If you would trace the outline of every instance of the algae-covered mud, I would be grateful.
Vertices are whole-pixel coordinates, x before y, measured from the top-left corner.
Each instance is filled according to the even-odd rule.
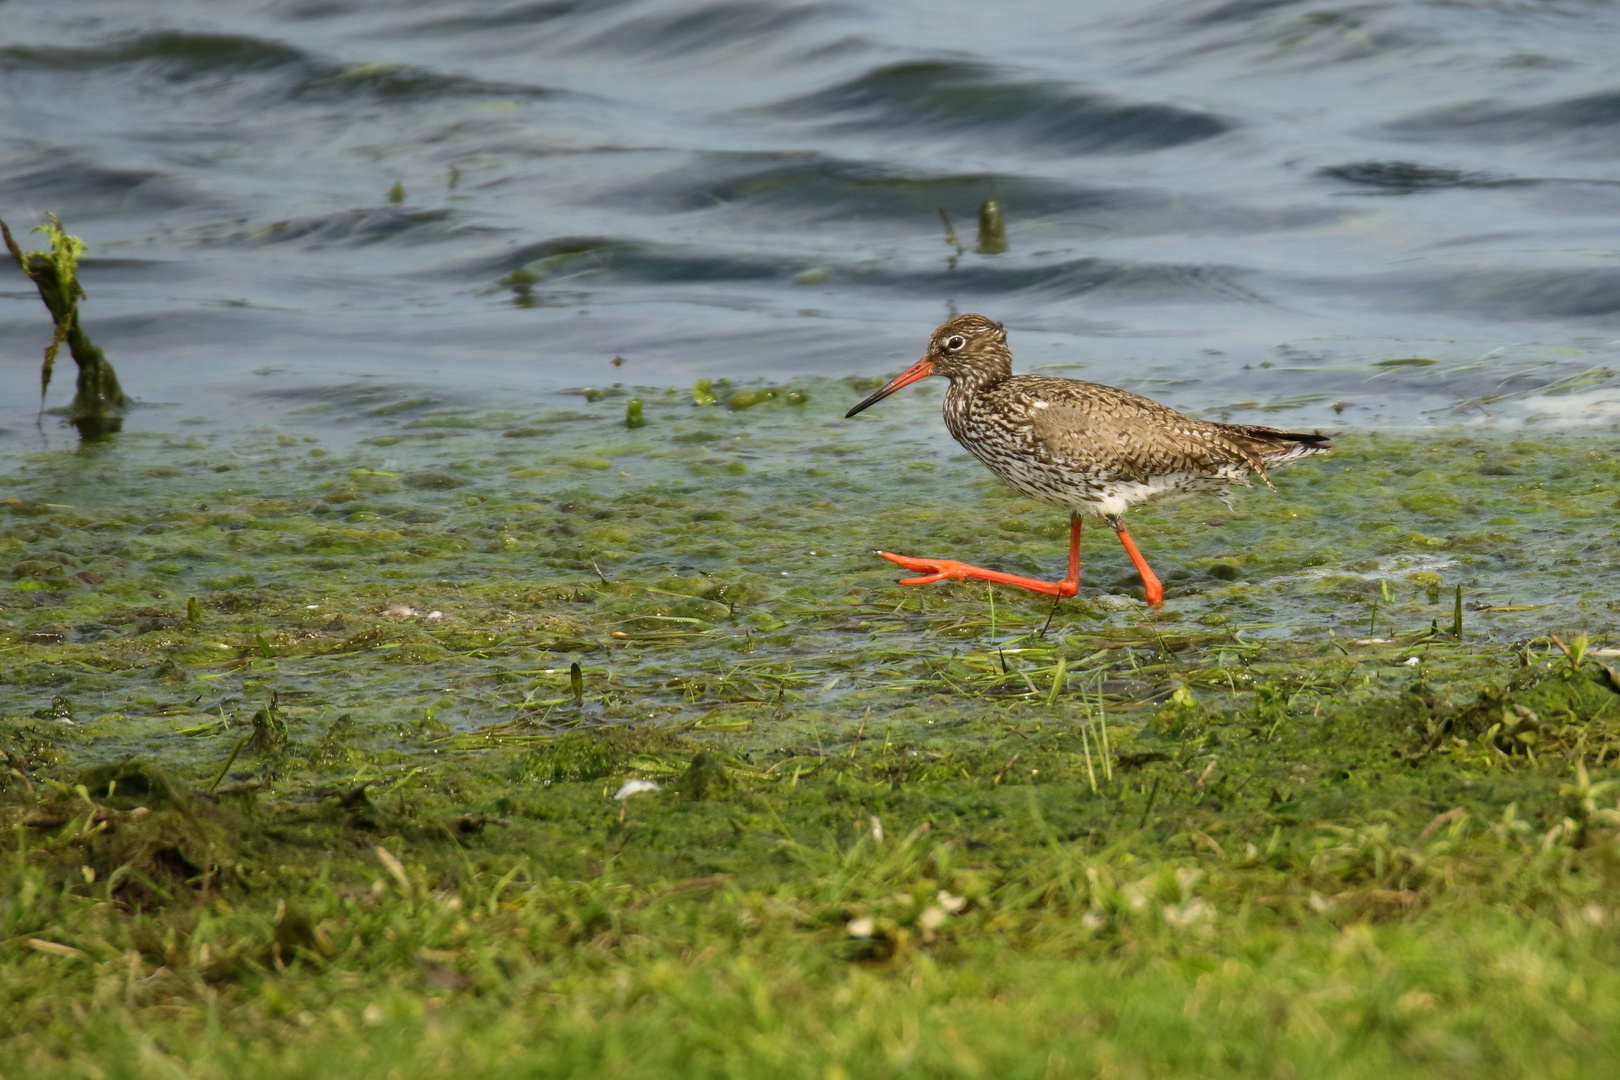
[[[900,394],[881,415],[839,418],[863,386],[807,383],[582,392],[569,407],[501,413],[447,410],[422,400],[333,399],[364,421],[356,439],[325,445],[295,430],[154,434],[7,460],[1,508],[0,813],[9,847],[0,895],[0,1075],[308,1075],[339,1059],[353,1076],[480,1075],[1126,1076],[1597,1075],[1617,1056],[1620,706],[1620,438],[1611,430],[1343,434],[1334,455],[1279,471],[1276,488],[1132,514],[1132,531],[1168,586],[1164,609],[1151,611],[1108,529],[1087,534],[1080,597],[1058,603],[975,584],[902,589],[875,547],[1049,575],[1064,559],[1063,516],[1008,495],[939,433],[937,390]]]

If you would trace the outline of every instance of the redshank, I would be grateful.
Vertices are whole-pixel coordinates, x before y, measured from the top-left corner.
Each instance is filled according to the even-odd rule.
[[[1055,597],[1075,596],[1079,585],[1079,552],[1083,517],[1104,519],[1115,531],[1143,581],[1148,604],[1161,605],[1164,589],[1127,532],[1121,516],[1135,504],[1171,495],[1206,493],[1229,499],[1232,485],[1248,486],[1251,471],[1272,487],[1266,469],[1332,449],[1327,436],[1195,419],[1137,394],[1100,384],[1045,376],[1012,374],[1011,354],[1002,325],[980,315],[965,313],[935,329],[923,358],[847,412],[850,418],[899,389],[932,375],[942,375],[951,382],[942,404],[945,423],[952,436],[1013,490],[1030,498],[1071,512],[1068,574],[1062,581],[1050,582],[981,568],[951,559],[924,559],[879,552],[882,557],[922,576],[901,580],[906,585],[973,579],[1013,585]]]

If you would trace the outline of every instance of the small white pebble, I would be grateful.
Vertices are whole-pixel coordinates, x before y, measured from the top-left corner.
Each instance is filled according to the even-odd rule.
[[[385,609],[382,613],[384,617],[413,617],[416,613],[414,609],[405,605],[396,605]]]
[[[847,930],[850,936],[858,938],[871,938],[875,931],[875,924],[873,919],[864,916],[851,920],[847,925]]]
[[[319,609],[320,605],[318,604],[311,604],[306,606],[306,610],[315,610]]]
[[[1419,657],[1414,656],[1407,659],[1404,663],[1405,666],[1417,666],[1421,663]]]
[[[618,800],[623,801],[636,794],[660,791],[660,785],[653,781],[642,779],[632,779],[626,781],[613,797]]]
[[[429,613],[424,617],[428,621],[435,621],[444,618],[444,612],[435,610]]]

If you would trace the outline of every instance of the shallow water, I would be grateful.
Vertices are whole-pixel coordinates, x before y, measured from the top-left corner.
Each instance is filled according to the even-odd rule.
[[[11,567],[0,627],[0,716],[72,718],[91,757],[151,752],[171,761],[220,752],[273,693],[296,730],[333,723],[384,748],[422,738],[536,740],[575,723],[669,727],[738,736],[772,749],[866,717],[921,737],[978,709],[1107,693],[1114,711],[1146,710],[1184,685],[1221,708],[1247,708],[1259,690],[1293,701],[1296,713],[1331,697],[1336,707],[1381,700],[1417,678],[1465,691],[1533,654],[1549,651],[1548,632],[1610,648],[1620,625],[1615,499],[1620,493],[1620,452],[1606,432],[1543,440],[1459,429],[1443,437],[1347,436],[1334,455],[1278,470],[1276,491],[1239,491],[1230,510],[1211,498],[1137,512],[1132,532],[1168,588],[1164,609],[1150,612],[1125,554],[1105,527],[1085,533],[1080,597],[1060,603],[975,582],[904,589],[872,549],[961,558],[1011,572],[1055,576],[1065,558],[1064,516],[1008,493],[965,454],[938,448],[926,427],[938,395],[910,390],[851,422],[841,419],[846,382],[810,380],[748,408],[694,407],[688,394],[648,396],[642,428],[625,427],[625,397],[577,398],[569,410],[479,412],[350,390],[320,404],[334,430],[356,416],[379,432],[352,446],[265,426],[233,435],[125,433],[118,444],[33,453],[0,486],[0,564]],[[572,702],[568,665],[585,667],[585,706]],[[1458,588],[1465,604],[1462,641],[1451,636]]]
[[[976,310],[1006,321],[1020,364],[1131,387],[1187,409],[1243,420],[1351,430],[1437,422],[1613,422],[1620,414],[1620,218],[1620,88],[1612,60],[1620,14],[1602,3],[1103,2],[1059,4],[661,2],[386,3],[342,0],[134,5],[103,0],[11,0],[0,12],[0,211],[15,228],[53,210],[91,245],[84,321],[138,399],[130,430],[172,430],[181,418],[238,426],[245,415],[329,437],[375,434],[368,426],[332,427],[350,385],[470,407],[535,407],[572,385],[688,383],[698,375],[787,377],[892,372],[915,358],[929,330],[952,311]],[[39,449],[32,423],[44,314],[21,278],[6,278],[0,316],[8,378],[0,400],[1,446]],[[1006,215],[1009,251],[976,253],[976,207],[993,197]],[[51,403],[65,402],[70,380],[59,372]],[[961,243],[945,243],[942,209]]]

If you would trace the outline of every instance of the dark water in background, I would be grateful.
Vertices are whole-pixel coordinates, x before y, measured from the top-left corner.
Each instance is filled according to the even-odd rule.
[[[929,330],[954,310],[1005,319],[1020,363],[1137,389],[1180,407],[1257,422],[1336,428],[1461,420],[1620,421],[1620,4],[1573,0],[1328,3],[1267,0],[1078,3],[429,0],[0,0],[0,216],[24,228],[52,210],[92,245],[84,321],[139,399],[131,428],[165,427],[200,414],[235,423],[336,423],[335,414],[296,414],[344,385],[467,407],[508,406],[581,384],[683,385],[699,375],[751,377],[893,372],[916,358]],[[33,445],[38,361],[49,323],[26,281],[0,277],[0,444]],[[993,196],[1006,213],[1010,251],[974,253],[975,208]],[[967,249],[958,259],[943,240],[942,207]],[[51,404],[68,400],[73,365],[64,358]]]

